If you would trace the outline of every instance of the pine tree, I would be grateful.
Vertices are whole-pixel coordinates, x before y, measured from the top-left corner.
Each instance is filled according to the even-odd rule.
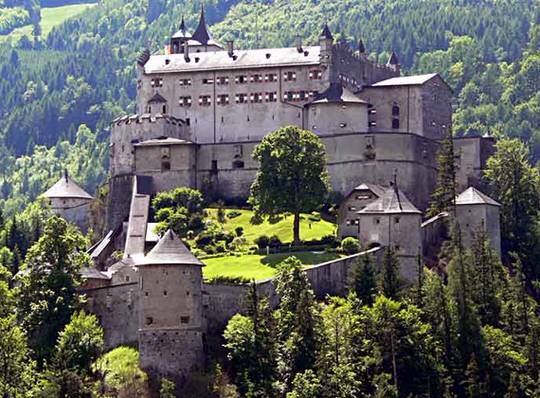
[[[398,258],[395,250],[392,246],[388,246],[385,250],[383,258],[381,277],[381,291],[387,298],[397,299],[400,291],[400,267]]]
[[[437,185],[436,190],[432,193],[431,202],[427,214],[428,217],[432,217],[442,212],[447,211],[453,206],[456,195],[456,170],[454,150],[453,145],[452,132],[449,130],[442,144],[437,156],[438,168]]]
[[[365,255],[358,259],[353,274],[352,289],[356,294],[361,303],[365,305],[372,305],[375,297],[377,288],[376,281],[376,271],[372,259],[370,255]]]

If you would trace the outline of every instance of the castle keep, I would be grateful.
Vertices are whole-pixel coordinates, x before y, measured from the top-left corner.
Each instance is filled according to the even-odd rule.
[[[112,121],[107,235],[89,250],[95,266],[82,271],[88,309],[97,314],[103,326],[107,347],[138,341],[141,367],[155,377],[167,377],[180,382],[204,366],[205,335],[220,335],[229,318],[243,309],[247,286],[203,283],[200,263],[172,231],[158,238],[149,219],[151,195],[180,186],[196,188],[204,193],[231,200],[246,200],[258,166],[250,154],[265,135],[283,126],[293,125],[316,132],[326,147],[331,187],[345,197],[338,209],[339,237],[356,236],[369,251],[305,269],[316,295],[345,294],[349,268],[358,258],[369,254],[378,260],[384,246],[395,246],[405,278],[413,278],[419,256],[428,261],[443,237],[445,220],[454,218],[460,223],[466,245],[470,245],[475,231],[484,230],[496,250],[500,249],[499,204],[482,193],[481,177],[488,157],[493,153],[493,140],[484,136],[454,139],[458,193],[455,210],[423,221],[423,213],[436,186],[437,153],[442,141],[451,134],[451,89],[437,73],[402,77],[397,55],[393,52],[384,66],[369,60],[362,40],[353,49],[346,43],[335,43],[328,25],[323,28],[316,46],[304,46],[300,39],[293,48],[241,50],[228,41],[224,47],[211,38],[202,12],[198,27],[190,35],[183,21],[164,51],[152,54],[147,49],[137,60],[137,114],[120,117]],[[87,208],[91,200],[67,175],[46,193],[58,214],[82,225],[81,208]],[[271,280],[258,282],[258,289],[274,307],[279,301]],[[123,250],[123,259],[115,258],[113,252]]]

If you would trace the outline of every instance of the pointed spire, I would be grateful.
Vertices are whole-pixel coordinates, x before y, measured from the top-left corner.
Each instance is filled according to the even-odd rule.
[[[183,15],[182,17],[180,27],[179,26],[179,31],[183,33],[185,37],[186,33],[186,28],[185,23]]]
[[[326,39],[333,40],[333,37],[331,32],[329,28],[327,23],[326,23],[321,34],[321,37],[323,37]]]
[[[204,45],[207,45],[208,43],[212,38],[209,32],[208,31],[205,19],[204,7],[201,6],[201,12],[199,24],[193,34],[192,38],[197,41]]]
[[[66,183],[68,183],[68,178],[69,176],[67,168],[65,168],[64,171],[64,178]]]
[[[395,52],[393,50],[392,52],[389,59],[387,63],[387,65],[399,65],[399,60]]]
[[[358,43],[358,49],[360,54],[365,54],[366,50],[365,46],[362,39],[360,39]]]

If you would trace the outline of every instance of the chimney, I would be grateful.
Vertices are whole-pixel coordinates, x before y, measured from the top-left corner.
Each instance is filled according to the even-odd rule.
[[[188,40],[187,40],[183,42],[184,48],[184,58],[186,62],[190,62],[189,53],[189,47]]]
[[[68,172],[66,167],[64,170],[64,177],[66,184],[68,181]]]
[[[227,43],[228,53],[229,57],[231,57],[232,58],[234,54],[234,42],[232,40],[228,40]]]
[[[296,35],[295,40],[296,46],[296,50],[297,48],[298,53],[302,53],[303,52],[302,43],[302,39],[300,35]]]

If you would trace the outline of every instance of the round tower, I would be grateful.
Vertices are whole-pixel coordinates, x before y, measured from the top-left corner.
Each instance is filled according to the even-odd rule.
[[[203,335],[205,330],[203,317],[202,294],[202,263],[188,250],[175,233],[169,230],[146,256],[136,263],[140,274],[139,334],[140,367],[148,373],[152,379],[158,381],[162,378],[173,380],[180,387],[190,375],[202,371],[204,367]]]

